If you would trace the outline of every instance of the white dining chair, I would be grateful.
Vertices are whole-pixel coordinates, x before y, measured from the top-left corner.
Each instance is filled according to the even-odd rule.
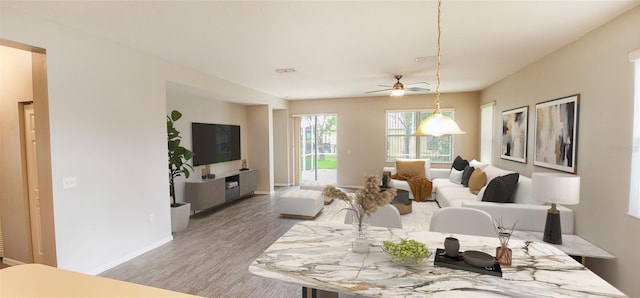
[[[390,204],[379,207],[370,217],[369,220],[369,224],[372,226],[384,227],[393,228],[402,228],[402,223],[399,211],[395,207]],[[348,209],[345,216],[344,224],[351,224],[353,220],[354,211]]]
[[[429,227],[429,231],[458,234],[464,234],[482,236],[496,236],[496,233],[494,229],[492,216],[484,210],[464,207],[445,207],[435,212],[432,216]]]

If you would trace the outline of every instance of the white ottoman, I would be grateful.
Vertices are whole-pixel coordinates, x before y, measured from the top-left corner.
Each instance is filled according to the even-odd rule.
[[[278,200],[278,209],[281,216],[286,217],[309,219],[314,219],[324,207],[324,200],[320,191],[310,190],[295,189],[282,194]]]
[[[300,189],[305,190],[313,190],[322,192],[327,185],[332,185],[332,183],[324,181],[309,181],[300,185]],[[333,198],[324,198],[324,204],[326,205],[330,204],[333,200]]]

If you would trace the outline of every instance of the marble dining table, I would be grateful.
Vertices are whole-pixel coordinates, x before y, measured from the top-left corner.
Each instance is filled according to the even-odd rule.
[[[544,243],[511,239],[508,246],[512,249],[512,264],[508,266],[503,265],[501,277],[448,268],[434,265],[435,253],[419,265],[405,266],[394,263],[382,250],[381,245],[384,240],[414,239],[423,243],[434,252],[443,246],[444,238],[454,236],[460,241],[460,251],[473,250],[481,251],[495,256],[496,248],[499,244],[497,237],[487,237],[390,228],[370,227],[371,248],[369,253],[356,253],[351,250],[353,226],[339,223],[323,223],[306,221],[296,224],[255,259],[248,268],[252,274],[316,289],[348,294],[377,297],[627,297],[622,292],[560,250]]]

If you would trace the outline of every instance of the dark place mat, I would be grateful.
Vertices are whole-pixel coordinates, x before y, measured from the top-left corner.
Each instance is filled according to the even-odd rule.
[[[461,253],[456,257],[452,258],[445,255],[444,249],[438,248],[436,251],[434,259],[434,265],[446,267],[459,270],[463,270],[477,273],[491,275],[495,276],[502,277],[502,271],[499,263],[496,262],[492,267],[480,267],[474,266],[465,262],[463,258]]]

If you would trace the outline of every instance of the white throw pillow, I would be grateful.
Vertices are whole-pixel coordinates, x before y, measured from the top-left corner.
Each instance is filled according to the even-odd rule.
[[[474,167],[475,168],[479,168],[484,171],[484,169],[490,164],[486,163],[481,163],[481,162],[474,159],[470,162],[469,161],[470,166]]]
[[[461,184],[461,182],[463,171],[459,171],[453,168],[452,167],[449,177],[450,182],[457,184]]]
[[[478,193],[477,197],[477,201],[482,201],[483,196],[484,196],[485,191],[487,187],[486,184],[485,186],[481,188],[481,189]]]

